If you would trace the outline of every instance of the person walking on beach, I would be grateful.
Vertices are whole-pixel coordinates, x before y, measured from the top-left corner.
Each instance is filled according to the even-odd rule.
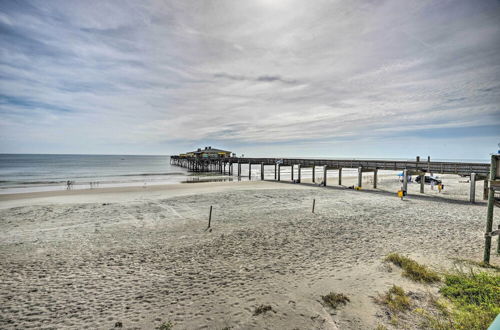
[[[435,189],[434,188],[435,183],[432,179],[430,184],[431,186],[431,190]]]

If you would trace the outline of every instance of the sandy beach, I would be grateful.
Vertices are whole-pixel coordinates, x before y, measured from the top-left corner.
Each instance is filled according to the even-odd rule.
[[[71,329],[108,329],[120,326],[127,329],[153,329],[168,321],[174,324],[173,329],[373,329],[379,324],[388,324],[384,314],[373,298],[395,284],[416,292],[437,292],[435,285],[418,285],[402,277],[400,271],[388,271],[382,260],[389,252],[398,252],[437,269],[449,269],[456,258],[482,260],[486,206],[482,198],[482,182],[477,185],[477,204],[468,203],[469,184],[456,175],[443,176],[445,190],[441,193],[426,186],[426,194],[419,194],[419,184],[409,184],[409,195],[403,202],[395,195],[401,184],[394,176],[382,176],[377,190],[371,189],[370,176],[366,174],[361,192],[346,188],[357,178],[344,178],[344,186],[337,186],[333,178],[326,189],[310,183],[296,184],[265,181],[183,184],[162,186],[118,188],[5,195],[0,196],[0,270],[0,328]],[[322,304],[321,297],[331,291],[345,293],[351,301],[345,306],[333,311]],[[260,304],[272,305],[272,311],[258,315],[253,313]],[[212,230],[207,230],[209,206],[213,206]],[[500,264],[500,257],[492,253],[492,264]],[[315,213],[311,212],[313,198],[316,202]],[[494,222],[498,224],[500,214],[496,212]]]

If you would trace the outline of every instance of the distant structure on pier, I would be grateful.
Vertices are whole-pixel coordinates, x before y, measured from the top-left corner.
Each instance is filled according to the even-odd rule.
[[[204,158],[226,158],[231,157],[232,153],[231,151],[222,150],[222,149],[213,148],[210,146],[208,146],[203,149],[199,147],[196,151],[188,152],[184,154],[181,154],[178,156],[183,157]]]

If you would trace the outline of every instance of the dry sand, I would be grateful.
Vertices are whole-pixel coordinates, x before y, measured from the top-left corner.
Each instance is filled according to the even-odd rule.
[[[174,322],[174,329],[322,329],[371,329],[388,319],[372,298],[395,283],[416,291],[437,291],[436,287],[416,285],[401,277],[400,271],[389,272],[382,262],[384,255],[396,251],[438,268],[449,268],[456,257],[481,260],[483,251],[486,204],[482,199],[482,184],[478,184],[476,206],[467,202],[469,185],[457,176],[445,176],[445,189],[441,194],[426,187],[426,195],[418,194],[419,184],[410,184],[410,195],[403,202],[394,195],[401,184],[392,176],[382,177],[377,190],[356,191],[333,185],[326,188],[311,185],[268,182],[244,182],[184,184],[143,188],[123,188],[10,195],[0,196],[0,329],[45,328],[108,329],[121,321],[123,328],[151,329],[168,320]],[[346,293],[352,301],[335,311],[323,305],[320,297],[331,291]],[[274,311],[253,316],[256,305],[270,304]],[[213,205],[212,231],[206,231],[209,205]],[[343,178],[346,186],[354,184],[355,178]],[[311,213],[312,199],[316,199],[316,214]],[[498,264],[500,258],[494,254],[492,262]],[[368,186],[371,178],[366,175],[364,185]],[[500,212],[496,212],[495,224],[500,220]]]

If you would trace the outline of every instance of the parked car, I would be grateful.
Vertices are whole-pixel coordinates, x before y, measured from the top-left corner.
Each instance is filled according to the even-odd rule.
[[[442,181],[436,177],[432,176],[425,176],[424,183],[427,184],[431,184],[432,181],[435,185],[443,183],[442,182]],[[420,176],[417,176],[416,181],[418,183],[420,183]]]

